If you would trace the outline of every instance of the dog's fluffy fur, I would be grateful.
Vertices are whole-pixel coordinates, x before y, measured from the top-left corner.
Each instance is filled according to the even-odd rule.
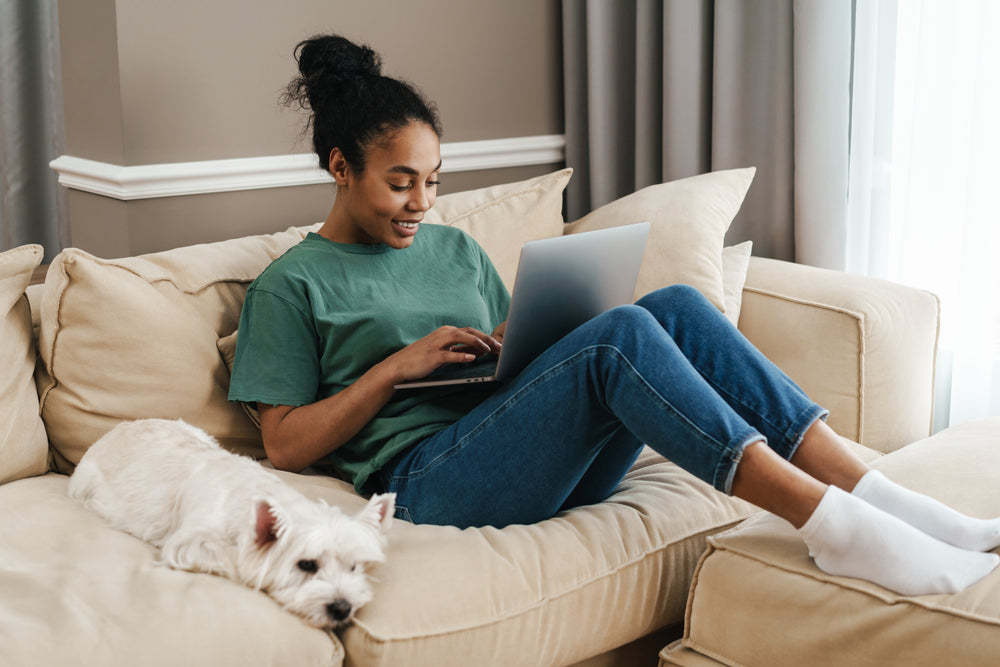
[[[384,560],[384,532],[395,510],[393,494],[376,495],[354,518],[321,501],[312,502],[253,460],[227,452],[207,433],[184,422],[152,419],[121,423],[95,443],[84,456],[69,481],[69,494],[105,518],[111,525],[160,548],[163,562],[176,569],[216,573],[267,593],[278,603],[316,627],[333,628],[349,621],[356,610],[371,600],[372,589],[365,567]]]

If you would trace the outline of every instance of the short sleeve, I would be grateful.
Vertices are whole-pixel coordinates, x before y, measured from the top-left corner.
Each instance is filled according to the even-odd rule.
[[[487,307],[493,328],[505,321],[508,315],[510,303],[510,295],[499,274],[489,257],[477,244],[481,264],[479,287],[480,293]]]
[[[315,402],[318,398],[319,368],[317,336],[310,316],[282,297],[264,290],[250,288],[242,309],[229,394],[229,400],[279,405],[301,406]]]

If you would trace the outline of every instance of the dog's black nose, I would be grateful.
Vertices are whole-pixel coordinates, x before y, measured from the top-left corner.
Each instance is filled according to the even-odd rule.
[[[340,622],[345,620],[350,616],[352,609],[351,604],[347,601],[343,599],[339,599],[327,605],[327,609],[328,613],[333,620]]]

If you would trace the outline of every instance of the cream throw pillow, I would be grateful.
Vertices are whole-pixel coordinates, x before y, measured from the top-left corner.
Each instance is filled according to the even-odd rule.
[[[25,292],[33,272],[39,265],[43,256],[43,248],[37,245],[26,245],[0,253],[0,357],[2,364],[0,371],[0,484],[27,477],[43,474],[48,470],[48,446],[44,424],[40,418],[37,392],[33,378],[36,357],[30,308]]]
[[[221,338],[217,341],[217,348],[224,362],[230,375],[235,361],[236,347],[238,336],[238,331],[235,331],[231,334]],[[255,403],[250,403],[241,401],[240,404],[243,410],[257,428],[261,425],[259,413]]]
[[[734,326],[738,326],[742,302],[742,293],[746,280],[752,248],[752,241],[747,241],[740,244],[724,248],[722,252],[723,281],[725,309],[724,313]]]
[[[259,432],[247,421],[239,406],[228,403],[228,373],[216,349],[217,339],[235,329],[247,284],[275,258],[302,239],[308,229],[291,229],[277,234],[196,246],[125,259],[103,260],[77,249],[66,249],[50,266],[42,300],[39,346],[43,364],[37,373],[42,414],[47,427],[57,469],[67,473],[95,440],[123,420],[157,417],[183,419],[217,436],[226,447],[252,455],[260,454]]]
[[[566,233],[574,233],[645,221],[652,223],[635,296],[637,299],[658,288],[675,283],[686,283],[696,288],[721,310],[725,309],[722,258],[724,236],[741,205],[755,173],[755,167],[710,173],[648,187],[605,205],[567,226]]]
[[[259,432],[237,404],[228,402],[229,371],[216,345],[236,330],[245,292],[250,282],[272,261],[319,225],[264,236],[248,237],[118,260],[102,260],[75,248],[64,251],[52,264],[43,295],[39,350],[44,363],[38,374],[42,410],[58,470],[68,472],[94,441],[122,420],[154,417],[182,418],[214,435],[228,448],[255,456],[263,456]],[[481,243],[505,278],[512,280],[519,248],[525,241],[562,233],[561,200],[572,171],[563,170],[535,179],[440,197],[426,221],[463,228]]]

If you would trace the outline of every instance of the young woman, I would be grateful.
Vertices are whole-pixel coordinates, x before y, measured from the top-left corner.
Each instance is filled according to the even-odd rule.
[[[1000,557],[984,552],[1000,546],[1000,520],[975,520],[894,484],[856,458],[824,421],[826,413],[741,336],[715,307],[689,286],[671,286],[593,319],[548,349],[515,379],[498,387],[394,391],[397,382],[424,377],[444,364],[469,363],[500,348],[509,297],[487,255],[462,231],[421,222],[435,200],[441,163],[437,112],[409,84],[381,75],[380,58],[371,50],[334,35],[301,42],[295,49],[301,75],[289,87],[289,99],[310,110],[315,152],[337,182],[337,195],[324,225],[268,267],[249,288],[242,314],[230,399],[258,403],[264,445],[273,466],[292,471],[311,466],[332,469],[351,480],[359,492],[395,492],[398,517],[417,523],[475,526],[538,522],[570,507],[599,502],[609,496],[646,444],[722,492],[738,496],[789,521],[798,528],[818,566],[831,574],[863,578],[908,595],[959,591],[994,570]]]

